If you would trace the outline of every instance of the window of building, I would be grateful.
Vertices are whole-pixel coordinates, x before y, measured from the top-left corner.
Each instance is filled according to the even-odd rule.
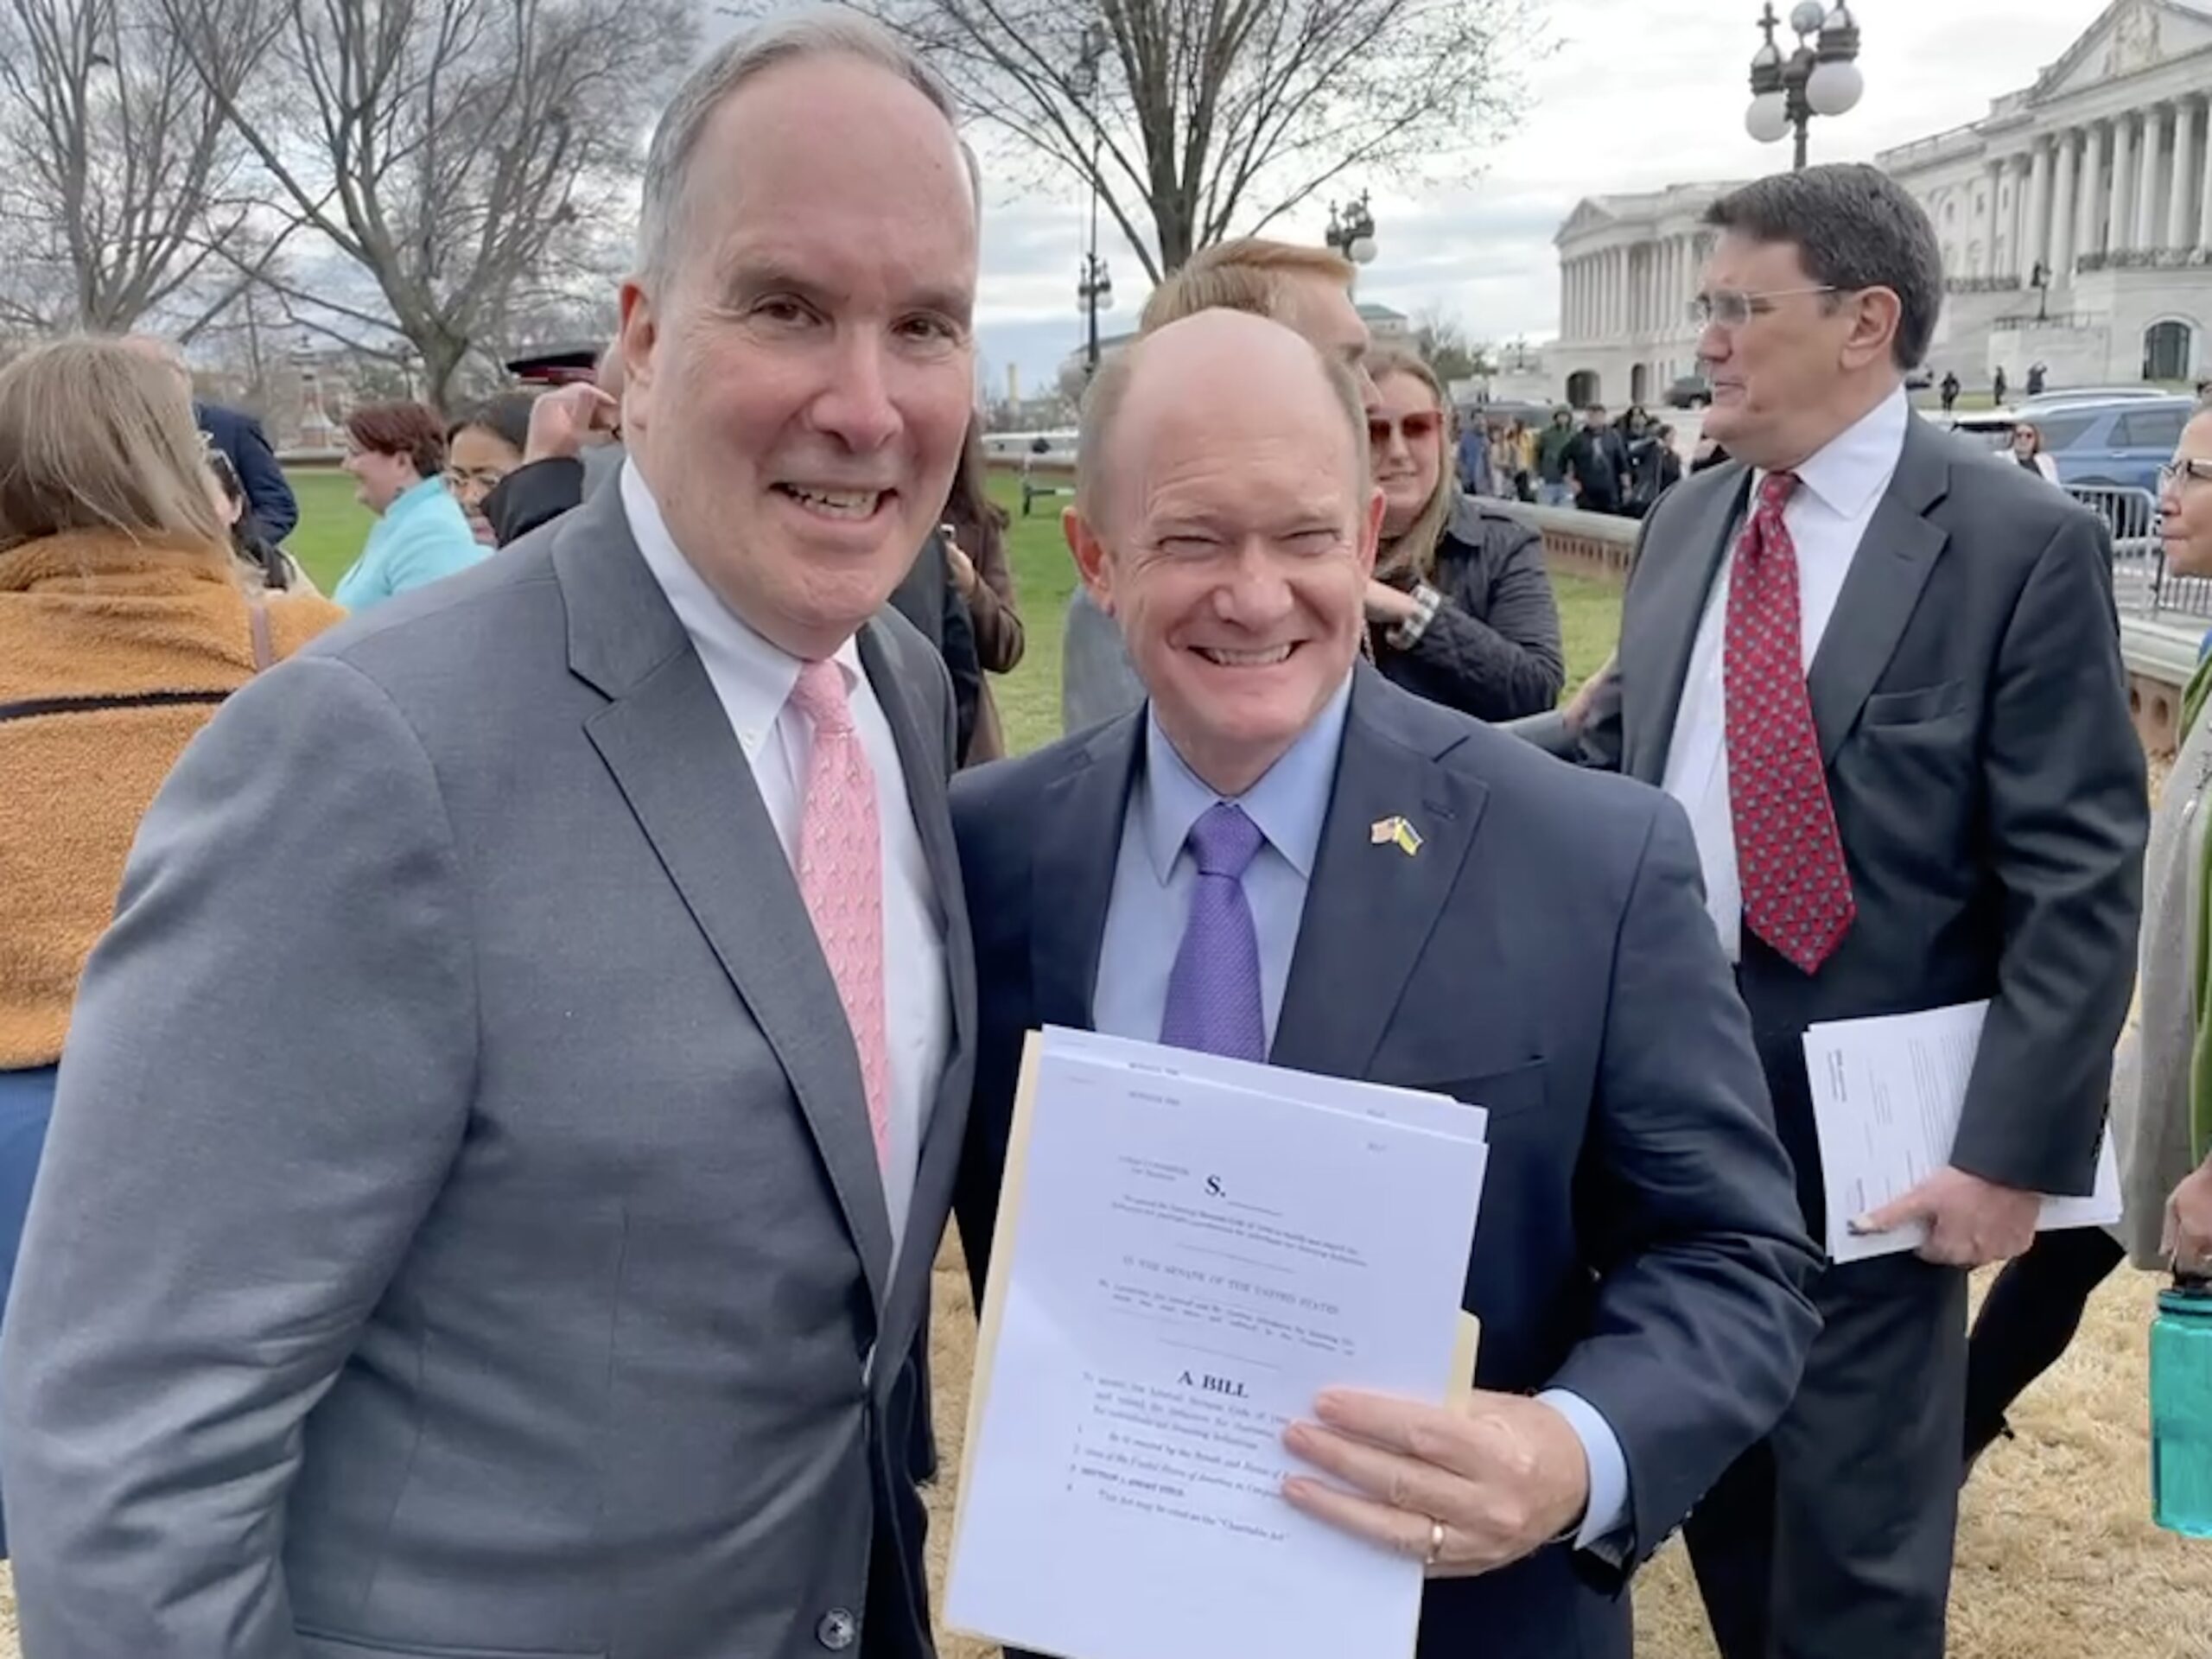
[[[1944,221],[1947,225],[1955,222],[1956,205],[1955,200],[1948,200],[1944,206]]]

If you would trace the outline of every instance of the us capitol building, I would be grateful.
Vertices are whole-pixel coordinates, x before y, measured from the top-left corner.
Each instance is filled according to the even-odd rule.
[[[2033,86],[1996,99],[1984,120],[1878,154],[1876,163],[1911,190],[1928,211],[1941,239],[1948,294],[1927,365],[1937,379],[1950,371],[1969,389],[1985,389],[1999,366],[2016,388],[2039,361],[2054,385],[2196,380],[2212,367],[2212,0],[2117,0]],[[1713,232],[1698,226],[1704,207],[1732,186],[1717,182],[1583,200],[1554,236],[1560,267],[1560,339],[1545,353],[1551,389],[1576,404],[1661,402],[1676,378],[1694,373],[1696,333],[1687,315]]]

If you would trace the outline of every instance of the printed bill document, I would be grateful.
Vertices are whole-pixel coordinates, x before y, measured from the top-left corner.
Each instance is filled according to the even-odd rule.
[[[1878,1234],[1853,1234],[1848,1223],[1886,1204],[1948,1163],[1989,1003],[1983,1001],[1910,1014],[1825,1023],[1810,1027],[1803,1038],[1827,1201],[1827,1254],[1838,1264],[1916,1249],[1926,1241],[1926,1227],[1917,1222]],[[2042,1230],[2106,1224],[2118,1220],[2121,1207],[2116,1163],[2108,1131],[2101,1143],[2092,1195],[2046,1198],[2037,1224]]]
[[[1347,1385],[1440,1402],[1466,1383],[1461,1300],[1487,1156],[1483,1112],[1450,1098],[1314,1076],[1052,1028],[1030,1039],[982,1317],[944,1606],[951,1629],[1064,1659],[1218,1659],[1225,1653],[1305,1659],[1412,1654],[1422,1586],[1421,1565],[1306,1518],[1280,1492],[1296,1465],[1281,1439],[1326,1387]]]

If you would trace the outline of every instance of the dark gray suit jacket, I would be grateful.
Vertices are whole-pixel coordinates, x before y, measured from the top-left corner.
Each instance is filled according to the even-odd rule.
[[[1464,1304],[1482,1320],[1478,1384],[1529,1393],[1555,1383],[1590,1401],[1618,1433],[1629,1470],[1631,1535],[1618,1569],[1559,1547],[1486,1577],[1431,1584],[1424,1602],[1420,1652],[1428,1659],[1626,1659],[1631,1636],[1621,1574],[1654,1550],[1736,1456],[1770,1428],[1793,1395],[1816,1321],[1801,1288],[1815,1259],[1796,1215],[1745,1019],[1704,910],[1694,847],[1681,809],[1656,791],[1564,767],[1470,718],[1414,697],[1360,668],[1270,1059],[1304,1071],[1439,1090],[1488,1108],[1491,1154]],[[988,1262],[1023,1033],[1046,1023],[1086,1029],[1128,795],[1143,753],[1141,711],[1026,757],[969,771],[955,782],[953,812],[973,923],[982,1016],[976,1101],[957,1210],[978,1298]],[[1425,838],[1416,857],[1373,844],[1369,826],[1396,813],[1410,816]]]
[[[1859,915],[1835,956],[1808,978],[1747,934],[1739,975],[1815,1236],[1826,1225],[1801,1036],[1808,1023],[1992,998],[1954,1160],[1969,1173],[2033,1191],[2080,1194],[2090,1187],[2113,1050],[2131,998],[2147,816],[2144,756],[2131,722],[2111,585],[2109,543],[2100,518],[2044,482],[1913,417],[1891,487],[1877,507],[1808,675],[1809,696]],[[1624,603],[1617,671],[1598,692],[1581,740],[1585,762],[1660,782],[1703,606],[1740,518],[1751,471],[1732,461],[1684,480],[1646,518]]]
[[[641,1659],[799,1659],[853,1636],[868,1656],[926,1653],[919,1508],[904,1470],[912,1352],[965,1124],[974,1039],[972,963],[945,799],[953,720],[943,667],[905,622],[886,615],[861,632],[861,656],[891,725],[945,918],[953,1038],[897,1266],[855,1049],[795,881],[715,690],[607,491],[499,558],[349,624],[242,691],[190,748],[145,820],[111,931],[86,973],[0,1357],[0,1451],[27,1649],[60,1659],[359,1659],[374,1654],[641,1656]]]

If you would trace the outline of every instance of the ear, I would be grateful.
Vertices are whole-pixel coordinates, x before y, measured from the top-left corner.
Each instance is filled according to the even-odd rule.
[[[1372,486],[1358,528],[1357,555],[1362,576],[1371,579],[1378,556],[1380,531],[1386,509],[1385,496],[1379,486]]]
[[[1116,614],[1112,581],[1112,562],[1103,541],[1074,506],[1063,510],[1061,523],[1064,536],[1081,579],[1101,611],[1110,616]]]
[[[653,378],[653,350],[658,333],[652,300],[634,276],[622,282],[619,296],[620,322],[618,336],[623,363],[623,407],[620,413],[625,424],[643,429],[650,424],[651,393]]]
[[[1885,287],[1874,287],[1859,292],[1844,302],[1852,310],[1842,348],[1843,365],[1856,371],[1872,362],[1890,358],[1901,320],[1901,301],[1894,290]]]

